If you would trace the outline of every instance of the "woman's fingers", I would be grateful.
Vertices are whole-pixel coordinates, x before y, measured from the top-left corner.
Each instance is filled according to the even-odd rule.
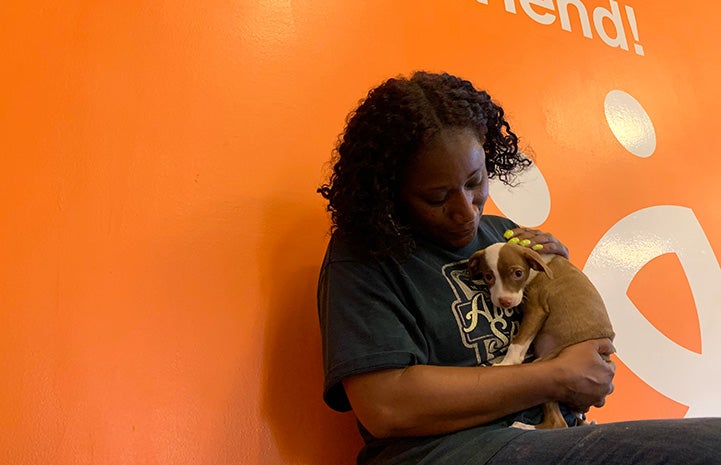
[[[541,253],[547,253],[560,255],[569,259],[568,249],[559,241],[552,234],[534,229],[521,227],[505,231],[504,236],[509,243],[515,243],[525,247],[528,247]]]

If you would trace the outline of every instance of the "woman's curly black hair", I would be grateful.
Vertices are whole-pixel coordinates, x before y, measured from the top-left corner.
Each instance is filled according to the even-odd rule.
[[[532,163],[518,151],[518,139],[505,119],[503,109],[492,101],[487,92],[476,90],[471,82],[446,73],[438,74],[417,71],[409,78],[400,77],[389,79],[370,91],[355,110],[348,115],[344,133],[340,136],[332,159],[333,169],[328,183],[322,185],[317,191],[328,201],[327,210],[331,213],[332,231],[343,236],[357,248],[373,255],[385,255],[406,256],[413,251],[415,244],[410,228],[402,219],[402,207],[399,203],[399,190],[405,170],[427,141],[444,128],[472,128],[483,143],[489,176],[511,185],[515,174]]]

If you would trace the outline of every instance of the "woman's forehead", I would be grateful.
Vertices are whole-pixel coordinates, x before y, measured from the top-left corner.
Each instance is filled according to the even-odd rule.
[[[485,153],[476,133],[470,128],[454,129],[443,129],[438,133],[422,147],[414,161],[408,168],[407,176],[413,178],[414,183],[419,182],[432,184],[444,180],[456,180],[460,178],[465,179],[485,166]]]

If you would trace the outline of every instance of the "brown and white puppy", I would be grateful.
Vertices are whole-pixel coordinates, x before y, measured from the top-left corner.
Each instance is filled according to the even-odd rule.
[[[471,279],[484,281],[489,288],[491,300],[495,306],[506,309],[523,304],[523,318],[517,334],[512,338],[506,355],[500,365],[521,364],[532,343],[537,360],[554,358],[565,347],[591,339],[606,338],[613,340],[614,332],[603,301],[597,290],[585,274],[566,259],[554,254],[541,255],[526,247],[510,243],[497,243],[475,253],[469,258],[468,269]],[[550,428],[567,427],[556,402],[544,404],[544,421],[536,428]]]

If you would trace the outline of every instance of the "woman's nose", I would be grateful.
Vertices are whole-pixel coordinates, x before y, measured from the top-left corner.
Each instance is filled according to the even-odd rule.
[[[459,223],[465,223],[474,220],[479,211],[479,207],[475,204],[476,197],[474,192],[462,192],[455,196],[451,205],[450,215],[453,220]]]

